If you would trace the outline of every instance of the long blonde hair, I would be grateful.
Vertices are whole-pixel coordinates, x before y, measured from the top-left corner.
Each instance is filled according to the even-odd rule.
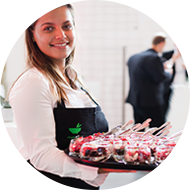
[[[69,100],[62,86],[63,83],[67,85],[66,79],[63,76],[61,72],[55,64],[51,61],[49,57],[42,52],[37,45],[33,40],[33,35],[32,31],[34,28],[37,21],[37,20],[27,28],[25,32],[25,40],[27,52],[27,64],[28,68],[34,67],[38,69],[48,80],[50,85],[50,89],[52,93],[52,94],[57,101],[61,102],[61,99],[65,100]],[[66,58],[66,60],[64,72],[65,76],[68,78],[70,85],[73,89],[76,89],[75,81],[77,80],[77,76],[76,72],[72,67],[71,65],[74,58],[75,51],[75,47],[70,55]],[[74,25],[75,27],[74,8],[71,4],[67,4],[63,6],[65,6],[70,10],[73,20]],[[74,80],[70,78],[68,73],[71,71],[75,73],[75,78]],[[23,73],[17,78],[17,79],[14,83],[11,88],[11,90],[15,83],[20,77]]]

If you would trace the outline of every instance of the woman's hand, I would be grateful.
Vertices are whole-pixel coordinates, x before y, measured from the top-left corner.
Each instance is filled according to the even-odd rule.
[[[99,167],[98,174],[107,173],[135,173],[138,172],[134,170],[130,170],[116,169],[102,168],[101,167],[100,169]]]

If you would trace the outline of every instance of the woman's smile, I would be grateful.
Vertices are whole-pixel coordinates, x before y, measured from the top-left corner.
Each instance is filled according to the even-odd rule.
[[[66,43],[60,43],[50,44],[50,46],[58,49],[66,49],[68,44],[70,43],[68,42],[64,42]]]

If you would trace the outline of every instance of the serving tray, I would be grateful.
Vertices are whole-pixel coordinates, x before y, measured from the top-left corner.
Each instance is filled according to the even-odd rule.
[[[81,159],[81,158],[77,156],[69,155],[69,150],[67,149],[63,151],[76,162],[80,164],[86,165],[94,167],[104,168],[115,169],[129,170],[144,171],[150,171],[154,170],[157,166],[156,164],[149,164],[151,165],[143,164],[139,164],[139,165],[119,163],[117,162],[111,157],[107,160],[104,162],[99,161],[97,162],[92,161],[85,159]]]

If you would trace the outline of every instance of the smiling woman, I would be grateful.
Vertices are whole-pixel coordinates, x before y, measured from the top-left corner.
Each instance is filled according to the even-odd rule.
[[[34,40],[37,44],[41,51],[53,60],[59,67],[61,69],[65,68],[65,63],[64,59],[68,57],[73,50],[75,46],[75,30],[72,15],[71,16],[69,9],[64,6],[60,8],[52,11],[38,19],[35,25],[32,30]]]
[[[74,55],[76,36],[75,25],[72,5],[68,4],[60,7],[49,12],[41,17],[30,26],[26,31],[26,44],[28,56],[27,62],[29,67],[15,82],[10,92],[9,100],[14,114],[15,122],[17,126],[19,142],[18,148],[20,152],[27,161],[39,171],[46,176],[60,183],[73,187],[84,189],[99,189],[99,185],[103,183],[108,174],[99,174],[98,169],[81,165],[76,163],[64,153],[64,150],[69,147],[70,140],[77,135],[82,135],[86,136],[98,132],[106,132],[108,129],[108,124],[100,107],[82,87],[84,87],[79,79],[80,78],[78,74],[71,65]]]

